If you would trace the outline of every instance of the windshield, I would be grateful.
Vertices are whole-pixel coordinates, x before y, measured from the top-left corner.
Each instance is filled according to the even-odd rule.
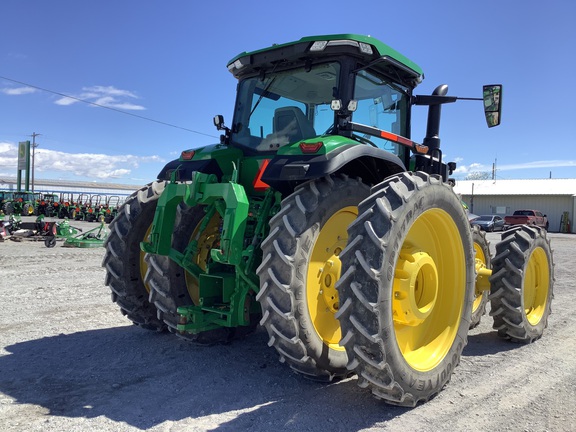
[[[320,135],[327,131],[334,122],[334,113],[329,107],[339,80],[340,66],[335,61],[306,68],[300,68],[282,72],[268,73],[263,77],[251,77],[240,82],[235,110],[232,138],[234,143],[261,151],[274,151],[283,145]]]
[[[493,221],[491,220],[495,217],[493,216],[481,216],[476,220],[479,221]]]
[[[367,70],[362,70],[356,73],[354,95],[354,99],[358,101],[357,109],[353,114],[353,122],[384,130],[405,137],[409,137],[407,113],[409,112],[409,95],[406,89],[396,84],[391,83],[383,78]],[[400,156],[404,149],[394,142],[378,137],[367,135],[365,137],[381,148]]]

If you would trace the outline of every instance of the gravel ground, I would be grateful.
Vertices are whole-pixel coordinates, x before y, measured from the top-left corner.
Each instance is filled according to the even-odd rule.
[[[574,431],[576,426],[576,316],[572,309],[576,272],[573,255],[576,250],[576,236],[550,233],[554,250],[556,283],[553,311],[543,338],[532,345],[517,345],[499,339],[491,327],[491,318],[486,314],[479,327],[470,332],[469,343],[450,383],[437,398],[414,409],[396,408],[374,399],[369,392],[358,387],[354,378],[328,385],[307,381],[280,364],[263,330],[233,344],[208,347],[194,346],[169,334],[146,331],[132,325],[111,301],[109,288],[104,285],[103,248],[88,249],[46,248],[42,242],[0,242],[0,423],[2,431],[131,431],[138,430],[171,431],[245,430],[260,431],[437,431],[456,430],[479,431]],[[500,234],[488,234],[492,249],[499,240]],[[84,227],[94,227],[87,223],[77,223]]]

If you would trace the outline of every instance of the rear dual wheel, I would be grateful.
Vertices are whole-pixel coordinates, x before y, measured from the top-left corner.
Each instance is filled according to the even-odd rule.
[[[154,305],[148,301],[149,289],[144,282],[147,266],[144,260],[144,253],[140,249],[140,243],[148,238],[156,209],[158,199],[165,186],[165,182],[153,182],[132,194],[118,211],[118,215],[109,226],[110,232],[104,244],[106,251],[102,264],[106,269],[106,277],[105,282],[111,289],[113,302],[118,304],[123,315],[127,316],[134,324],[146,329],[162,331],[166,328],[164,322],[157,317],[157,311]]]
[[[502,236],[502,241],[496,245],[496,254],[492,260],[493,270],[490,280],[491,286],[491,310],[490,314],[494,320],[493,326],[501,337],[520,343],[530,343],[540,338],[547,325],[553,297],[554,267],[551,247],[545,230],[539,227],[523,225],[505,232]]]
[[[486,238],[486,233],[479,229],[478,225],[472,228],[472,236],[475,254],[475,264],[476,272],[483,268],[491,269],[491,258],[490,254],[489,243]],[[482,290],[480,286],[477,283],[475,291],[470,325],[470,329],[477,327],[480,323],[482,317],[485,313],[489,295],[489,290]]]
[[[256,298],[261,305],[263,316],[260,324],[268,331],[269,345],[276,349],[282,362],[286,362],[293,370],[315,380],[329,381],[335,378],[346,376],[349,372],[346,368],[348,358],[343,347],[339,345],[341,334],[340,326],[335,316],[340,306],[336,283],[343,269],[339,256],[347,241],[347,226],[357,217],[357,205],[368,196],[369,188],[359,180],[341,176],[329,176],[303,184],[283,200],[280,211],[270,221],[270,233],[262,244],[263,260],[257,271],[260,279],[260,290]]]
[[[342,342],[350,359],[348,368],[358,375],[358,385],[370,388],[375,396],[395,405],[414,406],[435,396],[450,379],[454,368],[458,365],[462,351],[467,342],[475,280],[473,243],[468,221],[459,200],[450,187],[437,178],[420,172],[414,173],[406,172],[390,178],[373,188],[371,196],[360,204],[358,217],[348,229],[349,242],[340,257],[344,271],[337,285],[340,298],[340,309],[337,315],[342,327]]]

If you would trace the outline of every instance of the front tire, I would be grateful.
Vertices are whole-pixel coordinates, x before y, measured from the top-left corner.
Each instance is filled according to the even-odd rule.
[[[337,315],[342,327],[343,337],[341,343],[350,357],[349,369],[358,375],[358,386],[370,388],[373,394],[391,404],[412,407],[435,396],[447,384],[467,342],[475,280],[472,238],[468,220],[459,200],[450,187],[438,177],[433,177],[421,172],[405,172],[390,178],[373,188],[370,197],[360,204],[358,217],[350,227],[348,245],[341,256],[344,273],[338,283],[341,306]]]
[[[144,282],[147,267],[144,261],[144,254],[140,249],[140,242],[144,241],[149,235],[159,197],[165,186],[165,182],[153,182],[132,194],[118,211],[118,217],[109,225],[110,232],[104,244],[106,251],[102,264],[106,269],[105,284],[109,286],[112,292],[112,301],[118,304],[121,310],[122,314],[126,316],[136,325],[149,330],[163,331],[166,327],[162,321],[158,319],[156,307],[148,301],[149,289]]]
[[[263,260],[257,271],[260,278],[260,289],[257,298],[262,307],[263,317],[260,324],[268,331],[269,344],[279,352],[281,362],[285,362],[295,371],[311,379],[322,381],[327,381],[347,375],[347,356],[344,348],[340,346],[341,330],[335,314],[339,307],[338,293],[334,287],[342,268],[339,256],[346,244],[347,235],[346,228],[356,218],[358,203],[368,196],[369,188],[359,180],[341,176],[328,176],[304,184],[282,201],[281,210],[270,220],[270,233],[262,244]]]
[[[499,336],[520,343],[530,343],[540,338],[547,326],[548,318],[551,312],[551,302],[553,298],[554,268],[551,246],[544,229],[534,226],[524,225],[506,232],[502,237],[502,241],[496,245],[496,254],[492,262],[493,270],[490,280],[491,284],[491,315],[494,320],[493,328],[497,330]]]

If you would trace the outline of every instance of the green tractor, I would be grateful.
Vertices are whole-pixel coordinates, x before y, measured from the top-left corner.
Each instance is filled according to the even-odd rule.
[[[103,208],[103,221],[108,224],[113,220],[117,213],[119,207],[120,201],[120,197],[115,195],[107,197],[105,206]]]
[[[447,96],[447,85],[438,86],[432,95],[417,96],[412,93],[424,74],[415,63],[374,38],[354,35],[308,37],[292,42],[238,55],[228,63],[228,70],[239,80],[232,124],[227,128],[221,115],[215,117],[215,127],[223,132],[219,144],[183,151],[180,157],[166,165],[155,180],[129,197],[111,224],[105,253],[106,282],[123,314],[143,328],[159,331],[167,329],[199,343],[224,342],[253,330],[260,322],[282,361],[298,373],[315,380],[328,381],[356,374],[360,387],[367,387],[379,398],[396,405],[414,406],[435,396],[449,380],[465,346],[469,328],[477,325],[490,297],[495,328],[500,336],[525,344],[539,338],[547,324],[553,289],[553,262],[546,231],[524,227],[506,233],[491,258],[486,237],[473,230],[449,178],[456,164],[443,162],[439,134],[441,106],[463,98]],[[422,144],[410,140],[411,108],[416,105],[429,106],[427,132]],[[500,123],[501,85],[484,87],[484,106],[489,127]]]
[[[31,192],[14,192],[11,201],[6,201],[4,212],[8,215],[12,214],[24,216],[30,216],[34,215],[37,200],[40,198],[40,194]]]
[[[47,217],[53,217],[58,215],[59,211],[59,197],[57,194],[49,193],[43,193],[39,198],[36,203],[34,211],[34,215],[43,215]]]
[[[70,218],[75,219],[72,215],[72,211],[75,207],[74,194],[69,192],[61,192],[58,207],[58,219]]]
[[[79,194],[74,206],[70,211],[70,219],[79,220],[86,220],[88,214],[91,207],[91,196],[87,194]]]
[[[9,214],[9,210],[13,199],[13,192],[7,191],[0,191],[0,216],[7,215]]]

